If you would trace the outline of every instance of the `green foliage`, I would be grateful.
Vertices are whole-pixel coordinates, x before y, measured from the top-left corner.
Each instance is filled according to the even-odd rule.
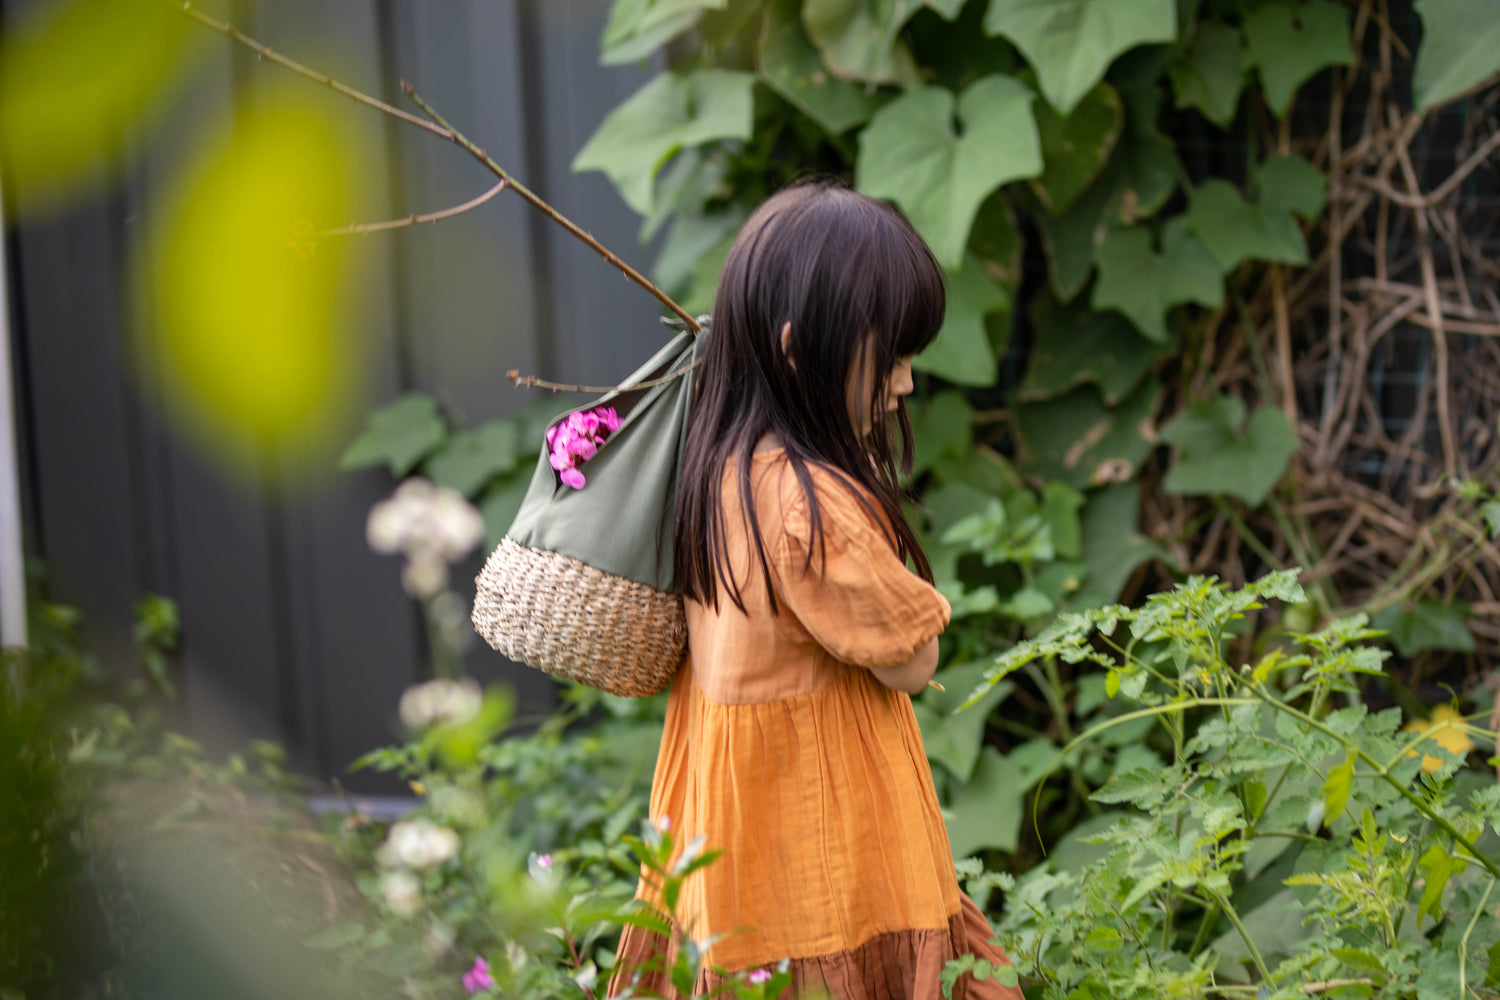
[[[1413,82],[1413,102],[1420,111],[1453,98],[1500,71],[1500,5],[1493,0],[1417,0],[1414,7],[1422,19],[1423,37],[1417,56]]]
[[[1161,430],[1162,440],[1181,449],[1181,453],[1163,485],[1170,492],[1194,494],[1230,494],[1253,506],[1259,505],[1282,475],[1298,444],[1289,421],[1281,411],[1265,405],[1257,409],[1246,424],[1244,402],[1234,396],[1220,396],[1192,405]]]
[[[1246,15],[1243,27],[1246,43],[1244,64],[1258,70],[1270,109],[1279,116],[1287,114],[1294,91],[1316,73],[1331,65],[1348,65],[1354,60],[1349,38],[1347,9],[1326,0],[1309,0],[1304,3],[1276,2],[1258,6]]]
[[[1043,998],[1232,995],[1239,990],[1290,1000],[1341,981],[1362,987],[1359,995],[1395,998],[1462,993],[1461,983],[1478,984],[1500,937],[1500,922],[1487,904],[1500,872],[1493,831],[1500,800],[1492,779],[1471,772],[1431,734],[1402,732],[1400,709],[1371,713],[1359,699],[1355,674],[1379,674],[1384,652],[1364,644],[1376,635],[1358,616],[1309,634],[1267,631],[1247,647],[1243,623],[1273,600],[1289,606],[1306,599],[1293,573],[1275,573],[1237,591],[1196,576],[1134,609],[1115,605],[1062,615],[1037,635],[995,658],[969,700],[983,698],[1015,672],[1072,663],[1102,673],[1116,714],[1093,723],[1057,751],[1048,768],[1140,721],[1150,728],[1137,738],[1161,756],[1152,764],[1116,771],[1089,798],[1116,811],[1081,839],[1092,850],[1063,852],[1016,879],[1001,875],[973,881],[1007,890],[999,940]],[[1491,746],[1498,735],[1465,720],[1461,731]],[[1231,658],[1256,647],[1254,664]]]

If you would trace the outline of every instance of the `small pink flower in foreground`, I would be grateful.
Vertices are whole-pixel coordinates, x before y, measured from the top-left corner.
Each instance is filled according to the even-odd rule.
[[[761,985],[767,982],[772,978],[772,974],[769,970],[763,969],[757,969],[750,972],[747,978],[750,983],[754,985]]]
[[[463,975],[462,982],[465,989],[471,995],[486,991],[494,988],[495,984],[486,959],[482,957],[477,957],[471,970]]]
[[[550,870],[552,866],[553,862],[550,854],[542,854],[537,859],[537,866],[543,870]]]
[[[670,816],[663,815],[655,823],[657,829],[663,833],[669,832],[671,828]]]

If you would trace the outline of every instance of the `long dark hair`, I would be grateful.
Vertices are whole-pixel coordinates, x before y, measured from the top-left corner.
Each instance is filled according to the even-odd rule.
[[[755,514],[750,469],[756,443],[768,431],[776,432],[807,501],[813,537],[808,540],[808,567],[824,546],[824,528],[808,465],[826,469],[892,532],[892,547],[930,581],[931,569],[902,510],[899,476],[912,468],[912,436],[904,402],[888,417],[882,394],[887,378],[901,359],[916,354],[937,336],[946,306],[942,272],[933,255],[911,225],[892,206],[835,183],[815,182],[788,187],[767,200],[747,221],[730,250],[718,287],[691,411],[676,510],[674,553],[675,582],[686,596],[718,609],[721,582],[740,611],[746,608],[728,558],[721,486],[729,461],[736,458],[740,495],[774,614],[777,610],[764,544]],[[867,437],[852,423],[846,403],[850,374],[873,359],[868,405],[874,423]],[[788,350],[782,348],[782,329],[790,322]]]

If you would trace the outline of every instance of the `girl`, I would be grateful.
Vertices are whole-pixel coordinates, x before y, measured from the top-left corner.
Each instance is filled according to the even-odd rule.
[[[938,639],[951,615],[902,510],[897,468],[910,471],[911,433],[902,398],[912,390],[911,358],[937,336],[945,307],[941,269],[914,229],[890,206],[845,188],[821,183],[793,187],[772,197],[750,218],[727,256],[698,378],[677,503],[674,567],[686,599],[689,651],[671,692],[649,811],[684,841],[700,832],[726,855],[687,882],[677,913],[695,940],[726,934],[710,950],[708,964],[731,970],[755,969],[790,958],[796,993],[823,991],[841,1000],[940,1000],[943,964],[969,951],[1002,963],[984,916],[961,892],[909,695],[922,692],[937,665]],[[642,964],[665,955],[665,941],[639,928],[625,929],[610,995],[624,991]],[[953,996],[1018,998],[1019,992],[964,976]],[[663,975],[646,972],[639,987],[675,996]],[[712,990],[721,979],[707,971],[697,990]],[[660,906],[644,883],[639,895]]]

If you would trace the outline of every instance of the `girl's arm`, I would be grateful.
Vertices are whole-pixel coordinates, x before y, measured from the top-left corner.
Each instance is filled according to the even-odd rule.
[[[938,638],[934,637],[905,663],[894,667],[884,668],[870,668],[873,674],[884,686],[913,695],[919,694],[924,689],[936,670],[939,652]]]

